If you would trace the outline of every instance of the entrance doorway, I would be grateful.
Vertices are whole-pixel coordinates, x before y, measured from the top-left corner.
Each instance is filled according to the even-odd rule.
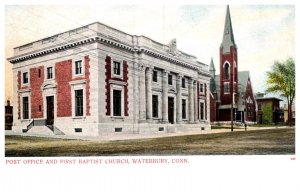
[[[172,97],[168,97],[168,117],[169,123],[175,124],[174,123],[174,98]]]
[[[49,125],[53,125],[54,121],[54,96],[48,96],[47,98],[46,96],[47,108],[47,115],[46,124]]]

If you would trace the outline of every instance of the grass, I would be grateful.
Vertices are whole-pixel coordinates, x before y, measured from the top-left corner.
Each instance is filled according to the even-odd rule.
[[[286,126],[288,125],[282,124],[276,124],[278,125],[272,124],[253,124],[248,126],[255,127],[281,127]]]
[[[33,137],[11,136],[6,136],[5,141],[5,153],[7,157],[44,156],[104,156],[127,155],[228,155],[257,155],[280,154],[295,154],[295,129],[291,128],[277,129],[233,132],[210,134],[193,135],[148,139],[144,139],[117,141],[93,141],[71,140]]]

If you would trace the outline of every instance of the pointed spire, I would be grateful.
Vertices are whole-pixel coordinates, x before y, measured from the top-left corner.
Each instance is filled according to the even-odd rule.
[[[211,93],[212,93],[216,96],[217,91],[216,90],[215,74],[215,69],[213,59],[212,57],[211,60],[209,68],[210,78],[211,76],[210,81],[210,89]]]
[[[224,31],[223,36],[223,38],[221,46],[223,49],[223,53],[227,53],[230,52],[230,47],[232,46],[236,47],[234,39],[233,31],[232,27],[231,18],[230,14],[229,5],[227,5],[226,15]]]
[[[209,67],[209,71],[212,79],[213,78],[214,80],[215,76],[215,70],[216,72],[214,65],[213,58],[211,58],[210,66]]]
[[[213,63],[213,58],[211,58],[210,67],[209,66],[209,71],[215,71],[214,62]]]

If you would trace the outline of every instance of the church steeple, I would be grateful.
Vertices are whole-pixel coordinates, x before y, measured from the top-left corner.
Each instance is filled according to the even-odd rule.
[[[226,15],[224,31],[223,35],[223,39],[221,44],[221,48],[223,48],[223,53],[228,53],[230,52],[230,48],[231,46],[236,47],[236,45],[234,39],[233,31],[232,27],[231,18],[230,14],[229,5],[227,5]]]
[[[221,42],[220,53],[220,76],[219,80],[220,88],[220,100],[222,104],[222,105],[226,105],[231,104],[232,98],[233,100],[233,94],[231,93],[236,93],[238,90],[238,56],[237,47],[235,43],[231,18],[230,13],[229,6],[227,5],[225,24],[222,43]]]
[[[210,67],[209,65],[209,70],[211,78],[213,78],[214,80],[215,76],[215,70],[216,72],[213,60],[213,58],[211,58]]]

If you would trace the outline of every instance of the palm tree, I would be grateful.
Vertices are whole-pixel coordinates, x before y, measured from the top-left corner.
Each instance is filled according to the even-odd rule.
[[[268,76],[267,83],[268,85],[267,92],[280,93],[281,96],[286,98],[288,103],[288,123],[290,127],[291,125],[292,121],[292,105],[294,101],[295,95],[295,63],[293,58],[290,58],[285,61],[281,62],[276,61],[273,66],[273,67],[272,71],[268,72],[267,73],[267,78]]]

